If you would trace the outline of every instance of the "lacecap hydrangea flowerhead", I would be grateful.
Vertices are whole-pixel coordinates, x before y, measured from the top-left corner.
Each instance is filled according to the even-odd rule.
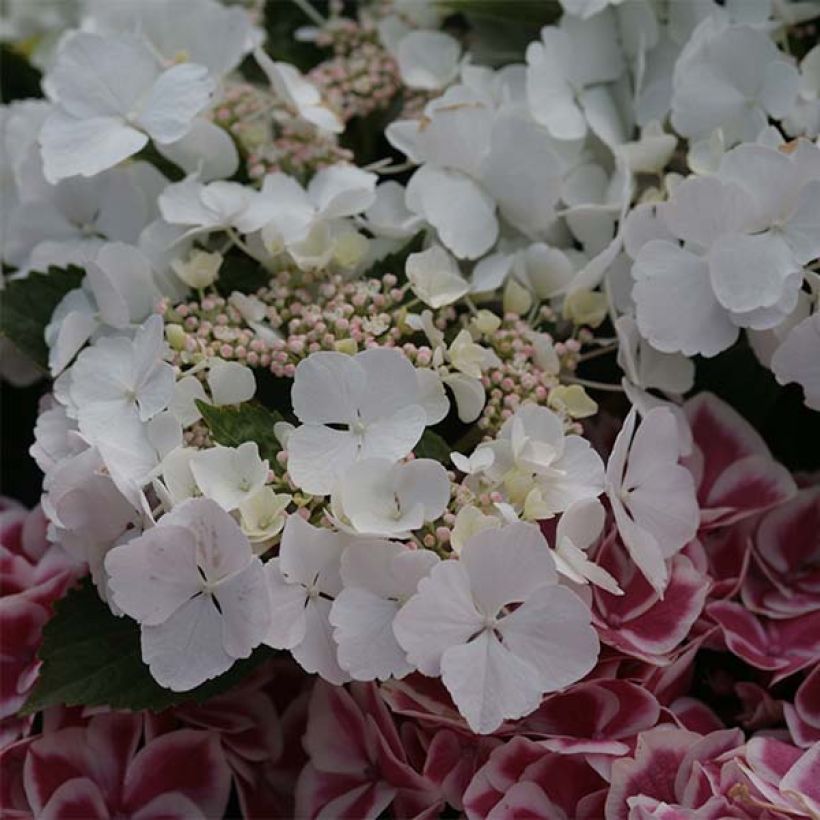
[[[2,35],[18,44],[34,36],[43,94],[1,106],[4,375],[21,383],[48,376],[30,451],[43,473],[42,510],[59,559],[59,594],[87,569],[83,600],[135,644],[132,659],[156,700],[135,701],[137,709],[173,703],[198,731],[211,726],[210,700],[237,684],[257,704],[276,700],[255,670],[274,654],[320,680],[300,697],[305,754],[290,781],[300,816],[418,816],[452,807],[468,816],[623,817],[814,816],[820,800],[804,772],[816,764],[817,717],[810,690],[820,655],[814,533],[819,520],[816,474],[793,477],[749,423],[711,390],[743,355],[768,386],[758,410],[786,384],[817,431],[820,398],[820,46],[815,46],[817,3],[780,0],[566,0],[508,4],[380,0],[360,4],[197,0],[89,0],[51,17],[12,3]],[[775,684],[791,676],[804,694],[783,706],[754,702],[789,722],[769,737],[749,738],[684,699],[694,659],[730,651]],[[261,759],[285,763],[281,736],[275,754],[222,738],[244,812],[281,773],[248,774]],[[114,797],[90,773],[83,794],[113,812],[143,810],[137,795]],[[28,811],[59,816],[53,794],[28,785]],[[673,759],[681,775],[663,787],[648,774],[655,756]],[[174,811],[209,811],[227,796],[184,795]],[[176,732],[146,722],[143,748],[129,766]],[[69,705],[131,707],[128,696],[91,701],[74,688]],[[82,732],[112,732],[114,714],[95,716]],[[350,767],[326,738],[349,732]],[[561,712],[573,713],[594,715],[580,728]],[[41,680],[56,680],[46,654]]]

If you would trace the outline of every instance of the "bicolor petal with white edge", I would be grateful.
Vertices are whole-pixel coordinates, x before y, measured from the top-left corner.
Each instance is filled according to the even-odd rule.
[[[584,676],[597,661],[599,645],[587,606],[569,589],[556,584],[557,577],[548,546],[540,532],[532,525],[517,523],[475,534],[464,546],[459,559],[440,562],[419,585],[418,591],[401,609],[394,622],[394,632],[410,663],[427,675],[439,675],[473,731],[489,734],[505,720],[524,716],[538,707],[544,693],[563,688]]]
[[[394,542],[374,540],[353,543],[342,553],[341,576],[344,586],[331,607],[330,618],[338,648],[339,664],[356,680],[400,678],[414,671],[393,632],[393,621],[400,608],[416,591],[419,583],[439,560],[435,553],[427,550],[415,550]]]
[[[649,411],[636,432],[637,412],[633,407],[616,439],[607,467],[607,492],[621,537],[636,565],[656,590],[662,595],[668,579],[666,561],[693,539],[698,529],[699,512],[694,481],[690,472],[680,464],[681,446],[676,420],[672,412],[662,406]]]
[[[160,520],[159,524],[134,540],[110,551],[105,561],[111,595],[117,607],[140,623],[142,655],[158,683],[175,691],[186,691],[228,670],[237,659],[248,657],[264,638],[270,626],[271,612],[263,566],[233,518],[210,499],[193,499],[180,504]]]
[[[292,391],[293,410],[302,424],[291,432],[288,442],[288,472],[297,486],[312,494],[325,495],[332,491],[338,478],[356,461],[367,458],[382,458],[394,461],[408,455],[419,439],[427,423],[427,417],[415,369],[401,352],[394,349],[369,349],[354,356],[324,351],[312,354],[297,366]]]

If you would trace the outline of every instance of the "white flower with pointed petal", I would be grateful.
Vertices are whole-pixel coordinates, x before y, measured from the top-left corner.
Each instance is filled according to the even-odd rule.
[[[597,497],[604,489],[604,468],[601,459],[586,440],[576,435],[564,435],[563,423],[558,415],[544,407],[526,404],[504,423],[496,440],[479,446],[478,451],[486,448],[492,450],[494,458],[484,471],[486,478],[495,485],[503,487],[516,509],[522,509],[530,492],[536,488],[539,492],[539,507],[544,518],[562,511],[574,502]]]
[[[456,260],[439,245],[433,245],[427,250],[409,255],[406,262],[406,274],[412,290],[422,302],[435,309],[451,304],[469,292],[470,286],[466,279],[462,276]]]
[[[231,516],[209,499],[193,499],[180,504],[160,520],[159,524],[134,540],[108,552],[105,563],[111,597],[118,608],[140,623],[142,655],[157,682],[175,691],[186,691],[228,670],[237,659],[246,658],[261,643],[270,626],[271,612],[262,562],[253,555],[249,542]]]
[[[557,576],[547,543],[535,526],[519,523],[477,533],[464,545],[459,559],[440,562],[419,585],[418,591],[401,609],[394,622],[394,632],[409,661],[425,675],[440,675],[458,708],[475,733],[490,733],[499,727],[503,720],[522,717],[537,708],[544,693],[560,689],[582,678],[595,664],[600,646],[586,605],[570,589],[556,585]],[[509,606],[520,604],[513,612]]]
[[[255,442],[247,441],[235,448],[218,446],[201,451],[190,460],[190,469],[203,495],[214,500],[226,511],[234,510],[263,487],[267,479],[269,466],[267,460],[262,460],[259,455],[258,446]]]
[[[771,368],[780,385],[796,382],[803,388],[805,405],[820,412],[820,312],[816,312],[795,326],[772,356]]]
[[[390,677],[401,678],[413,671],[413,666],[407,662],[405,652],[398,643],[392,629],[394,619],[401,607],[416,591],[420,581],[438,561],[436,554],[427,550],[414,550],[398,543],[374,540],[352,544],[346,548],[341,561],[341,576],[344,586],[331,607],[330,618],[338,648],[339,663],[356,680],[385,680]]]
[[[258,230],[267,222],[267,215],[257,210],[261,195],[253,189],[234,182],[219,180],[205,184],[199,181],[198,175],[194,174],[179,182],[169,185],[159,197],[158,203],[163,219],[171,225],[186,226],[184,237],[234,228],[244,233]]]
[[[290,515],[286,521],[278,556],[264,564],[272,606],[272,622],[264,642],[276,649],[289,649],[297,661],[307,672],[316,673],[329,682],[339,686],[351,678],[338,664],[336,647],[328,618],[332,602],[341,591],[340,564],[342,553],[351,540],[343,534],[312,526],[297,515]]]
[[[614,578],[605,570],[587,557],[586,552],[600,537],[605,521],[605,512],[601,503],[595,498],[573,503],[562,515],[558,523],[556,533],[556,542],[553,554],[558,572],[577,584],[586,584],[591,583],[602,588],[615,595],[623,594]]]
[[[364,459],[351,466],[341,478],[332,498],[332,510],[356,534],[397,538],[405,538],[428,522],[433,521],[443,514],[450,497],[450,484],[445,468],[437,461],[430,459],[414,459],[408,462],[395,463],[384,459]]]
[[[325,495],[332,491],[337,481],[354,462],[366,458],[383,458],[394,461],[408,455],[419,439],[428,422],[415,369],[400,351],[382,348],[363,351],[355,356],[323,351],[312,354],[297,366],[292,391],[293,409],[302,424],[291,432],[288,441],[288,472],[297,486],[312,494]],[[343,425],[345,429],[337,429],[328,425]]]
[[[668,408],[658,407],[649,411],[636,431],[637,413],[634,408],[630,411],[616,440],[607,465],[607,493],[621,538],[635,564],[659,594],[663,594],[668,578],[666,562],[696,536],[700,519],[695,485],[690,471],[678,463],[681,453],[681,442],[675,417]]]
[[[271,487],[267,486],[261,488],[239,505],[240,521],[242,528],[254,547],[254,551],[258,553],[266,551],[272,540],[283,529],[286,518],[285,511],[292,500],[291,496],[285,493],[279,494],[275,493]]]
[[[91,176],[113,166],[142,149],[150,138],[159,143],[175,142],[186,134],[194,118],[207,105],[215,84],[204,66],[187,63],[178,64],[164,70],[150,50],[138,37],[130,35],[105,36],[79,31],[67,36],[58,53],[56,63],[44,80],[44,88],[57,105],[44,124],[40,137],[46,179],[53,183],[73,175]]]
[[[288,63],[273,60],[260,48],[254,52],[254,58],[267,77],[273,90],[281,100],[291,107],[296,115],[320,129],[333,133],[341,133],[344,129],[344,125],[337,115],[323,102],[320,92],[310,81],[303,77],[296,67]]]

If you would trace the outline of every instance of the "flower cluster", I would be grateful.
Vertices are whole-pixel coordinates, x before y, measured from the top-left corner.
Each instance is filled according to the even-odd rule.
[[[748,350],[772,386],[797,383],[806,415],[820,408],[820,46],[807,51],[808,3],[562,0],[559,18],[546,3],[542,31],[526,48],[485,23],[488,10],[414,0],[362,3],[355,20],[331,2],[327,20],[306,0],[293,4],[306,22],[289,43],[332,52],[322,63],[292,65],[262,26],[278,9],[206,0],[87,2],[40,56],[43,96],[0,107],[4,200],[0,231],[9,307],[3,339],[49,372],[29,451],[44,475],[41,507],[0,509],[3,662],[0,813],[53,817],[222,817],[233,794],[244,816],[431,817],[452,810],[471,818],[776,818],[819,814],[820,490],[817,474],[793,474],[742,415],[702,385],[707,360]],[[83,606],[119,637],[122,652],[75,642],[96,625],[71,623]],[[19,357],[3,368],[19,382],[30,375]],[[29,10],[8,30],[27,31]]]

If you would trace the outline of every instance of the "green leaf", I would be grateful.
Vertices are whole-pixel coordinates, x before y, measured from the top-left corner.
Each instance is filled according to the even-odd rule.
[[[428,428],[424,432],[420,440],[414,449],[415,455],[419,458],[427,458],[434,459],[446,466],[449,465],[452,449],[445,439],[433,430]]]
[[[269,460],[272,467],[276,464],[275,457],[282,448],[274,434],[274,424],[284,419],[280,413],[270,410],[257,402],[247,402],[237,405],[216,407],[197,399],[196,404],[216,443],[234,448],[247,441],[257,442],[261,458]]]
[[[18,349],[46,371],[48,360],[48,350],[44,337],[44,331],[57,305],[68,292],[80,286],[85,272],[80,268],[71,266],[66,269],[51,267],[47,273],[32,272],[27,277],[8,281],[2,293],[2,309],[0,313],[0,333],[12,341]]]
[[[172,706],[189,701],[200,703],[227,690],[241,681],[255,668],[274,654],[272,650],[261,646],[249,658],[239,661],[226,673],[187,692],[174,692],[159,686],[141,659],[139,626],[132,619],[116,617],[99,597],[90,579],[86,578],[83,583],[55,605],[55,613],[43,629],[43,641],[38,655],[42,662],[37,682],[20,714],[28,714],[59,704],[70,706],[109,706],[114,709],[161,711]]]

